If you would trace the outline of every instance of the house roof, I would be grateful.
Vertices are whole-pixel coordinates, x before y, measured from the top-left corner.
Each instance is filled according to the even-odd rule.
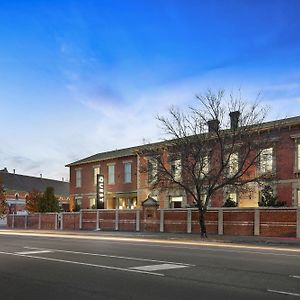
[[[62,196],[69,197],[69,182],[55,180],[37,177],[28,176],[19,174],[9,173],[6,168],[4,170],[0,170],[0,178],[5,190],[8,190],[18,192],[30,192],[33,190],[37,190],[41,192],[45,191],[47,187],[53,187],[56,196]]]
[[[81,159],[71,163],[67,164],[66,167],[69,167],[79,165],[86,163],[98,162],[100,161],[112,159],[129,156],[136,155],[140,150],[144,150],[148,147],[153,147],[163,145],[169,141],[159,141],[161,142],[156,142],[137,146],[133,147],[103,152]],[[292,117],[278,120],[265,122],[259,125],[258,126],[260,130],[266,130],[271,129],[275,127],[284,127],[296,125],[300,125],[300,116],[295,116],[297,117]],[[169,142],[173,142],[170,139]],[[252,128],[256,128],[255,126]]]
[[[101,160],[107,160],[116,158],[129,156],[136,155],[136,151],[139,147],[138,145],[137,147],[133,147],[121,149],[110,151],[99,153],[80,160],[74,162],[67,165],[65,166],[68,167],[78,165],[86,163],[96,162]]]

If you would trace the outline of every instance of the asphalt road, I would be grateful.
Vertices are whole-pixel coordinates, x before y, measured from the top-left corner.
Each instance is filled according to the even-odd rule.
[[[212,244],[204,245],[176,244],[165,241],[148,241],[130,240],[114,238],[113,240],[81,239],[79,235],[71,238],[55,237],[2,235],[0,232],[0,299],[142,299],[269,299],[300,299],[300,249],[286,249],[232,245]]]

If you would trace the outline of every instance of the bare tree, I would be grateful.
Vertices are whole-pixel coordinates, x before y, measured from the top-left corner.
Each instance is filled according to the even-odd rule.
[[[257,102],[251,104],[242,100],[240,93],[237,97],[233,95],[226,96],[223,90],[215,92],[209,90],[202,95],[196,96],[197,106],[191,107],[184,113],[175,107],[170,108],[168,116],[158,116],[157,118],[168,139],[161,143],[146,145],[142,151],[144,156],[148,157],[149,163],[146,171],[152,175],[150,187],[162,190],[166,190],[176,186],[184,191],[192,198],[199,210],[199,223],[202,237],[207,237],[205,222],[205,214],[212,197],[219,191],[227,187],[241,190],[249,188],[249,183],[274,180],[274,174],[269,162],[272,155],[272,130],[263,123],[266,115],[266,109]]]

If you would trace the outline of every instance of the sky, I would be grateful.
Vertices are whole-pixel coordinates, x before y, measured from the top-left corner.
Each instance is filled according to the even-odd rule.
[[[11,172],[15,169],[17,174],[69,180],[69,170],[64,165],[97,153],[158,141],[164,137],[155,116],[166,115],[171,104],[183,108],[195,104],[195,96],[204,93],[207,89],[233,91],[241,90],[243,97],[249,101],[255,100],[260,93],[262,103],[270,107],[268,116],[270,120],[300,115],[300,0],[209,0],[85,0],[0,0],[0,169],[6,167]]]

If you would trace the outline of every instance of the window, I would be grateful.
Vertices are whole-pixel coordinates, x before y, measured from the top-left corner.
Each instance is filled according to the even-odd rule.
[[[296,202],[297,206],[300,206],[300,189],[297,189],[297,204]]]
[[[260,171],[261,173],[265,173],[273,171],[273,148],[266,148],[268,149],[263,149],[260,154]]]
[[[183,197],[181,196],[170,196],[170,208],[180,208],[182,207]]]
[[[237,174],[238,170],[238,153],[231,153],[229,160],[229,164],[228,169],[229,176],[233,176]]]
[[[114,184],[115,182],[115,165],[108,165],[108,184]]]
[[[81,169],[77,169],[76,172],[75,177],[76,175],[76,187],[79,188],[81,187],[82,179]]]
[[[297,143],[297,148],[296,153],[297,151],[296,155],[297,165],[297,170],[300,170],[300,143]]]
[[[208,156],[204,156],[202,159],[202,165],[200,161],[198,161],[195,167],[195,174],[197,177],[200,176],[200,178],[204,178],[209,172],[209,160]]]
[[[82,198],[75,198],[75,205],[79,208],[77,209],[81,209],[82,203]]]
[[[94,167],[93,171],[94,169],[94,185],[97,185],[97,175],[100,174],[100,167]]]
[[[175,160],[171,163],[171,173],[174,179],[175,180],[177,181],[181,179],[181,160],[179,159]]]
[[[89,208],[96,208],[96,202],[95,198],[90,198],[89,200],[90,204],[89,202]]]
[[[153,182],[157,179],[158,169],[158,163],[156,159],[152,159],[148,161],[148,181],[149,183]]]
[[[131,162],[126,162],[124,165],[124,182],[126,183],[130,183],[131,181],[131,170],[132,172]]]

